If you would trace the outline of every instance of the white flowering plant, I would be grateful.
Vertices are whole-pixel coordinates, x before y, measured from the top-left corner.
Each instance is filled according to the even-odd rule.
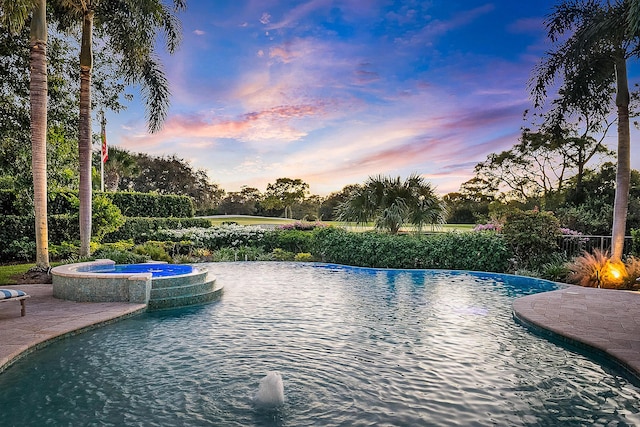
[[[238,248],[244,246],[254,246],[260,242],[264,236],[265,232],[262,228],[253,226],[227,225],[223,225],[218,227],[204,228],[197,227],[171,230],[159,230],[156,234],[157,239],[178,242],[187,240],[192,242],[194,248],[203,248],[211,250],[216,250],[223,247]]]

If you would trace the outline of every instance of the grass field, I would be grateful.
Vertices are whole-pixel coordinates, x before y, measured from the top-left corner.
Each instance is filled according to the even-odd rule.
[[[281,218],[269,217],[251,216],[237,215],[239,216],[227,215],[219,215],[215,216],[203,217],[209,219],[213,225],[220,225],[224,222],[234,222],[240,225],[271,225],[269,224],[278,225],[285,224],[297,221],[296,220]]]
[[[282,218],[251,216],[242,216],[222,215],[220,216],[214,216],[204,217],[211,221],[213,225],[220,225],[224,222],[234,222],[240,225],[278,225],[296,222],[297,220]],[[431,232],[469,231],[473,229],[474,225],[470,224],[446,224],[437,228],[425,227],[422,231]],[[352,223],[346,223],[334,221],[323,221],[324,224],[332,225],[347,228],[354,231],[365,230],[371,230],[374,226],[373,222],[364,226],[358,226]],[[412,231],[412,227],[406,227],[401,231]]]
[[[26,273],[30,268],[35,266],[34,262],[29,264],[22,264],[6,265],[0,266],[0,285],[13,285],[17,284],[16,278]]]

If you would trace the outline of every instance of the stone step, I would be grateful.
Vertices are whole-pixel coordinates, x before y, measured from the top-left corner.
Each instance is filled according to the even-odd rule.
[[[152,290],[155,289],[169,288],[178,286],[182,286],[190,284],[195,284],[202,283],[208,280],[207,278],[208,274],[208,270],[197,270],[192,273],[187,275],[175,276],[157,277],[152,279]]]
[[[215,289],[216,285],[216,279],[203,282],[181,284],[176,286],[157,288],[152,285],[150,297],[151,300],[156,300],[166,298],[172,298],[199,294],[209,292]]]
[[[208,292],[192,295],[186,295],[178,297],[162,298],[160,299],[150,300],[148,304],[148,310],[155,310],[166,309],[207,303],[219,299],[223,292],[223,288],[220,287]]]

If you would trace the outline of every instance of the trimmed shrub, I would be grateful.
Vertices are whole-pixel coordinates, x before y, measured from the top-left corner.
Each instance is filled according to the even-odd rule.
[[[4,252],[8,260],[27,261],[35,259],[36,253],[36,245],[35,241],[27,237],[20,237],[10,242],[9,245],[5,248]]]
[[[26,247],[26,243],[30,241],[33,242],[33,258],[26,258],[28,260],[35,258],[35,243],[34,218],[31,217],[7,215],[0,217],[0,260],[4,261],[19,260],[24,260],[25,254],[31,250]],[[16,241],[21,241],[21,244],[13,243]]]
[[[48,218],[49,242],[55,244],[60,244],[63,242],[70,242],[79,241],[79,221],[77,215],[50,215]],[[33,237],[35,240],[35,231],[34,231]]]
[[[511,254],[503,238],[498,234],[486,232],[448,233],[425,235],[392,235],[375,232],[353,233],[337,228],[329,227],[314,231],[314,255],[323,261],[349,265],[384,268],[459,269],[468,270],[502,272],[507,271]]]
[[[63,215],[78,214],[79,204],[78,200],[79,194],[77,190],[59,190],[57,191],[48,193],[47,210],[48,208],[49,215]],[[95,196],[95,192],[93,192],[93,196]]]
[[[119,250],[114,248],[101,248],[94,253],[93,257],[97,259],[109,259],[113,260],[117,264],[128,264],[141,263],[149,261],[150,257],[148,255],[138,254],[128,251]]]
[[[92,198],[92,238],[98,242],[102,241],[105,235],[116,231],[125,223],[125,219],[120,210],[113,202],[106,197],[101,195]]]
[[[561,235],[559,222],[553,214],[549,212],[527,211],[516,211],[508,213],[502,230],[502,234],[513,252],[517,268],[534,269],[553,260],[554,255],[560,251],[558,242]]]
[[[93,192],[93,199],[103,196],[110,200],[119,208],[124,216],[131,217],[183,217],[188,218],[193,217],[195,210],[193,202],[189,196],[169,195],[150,193],[124,192]],[[48,209],[51,214],[69,214],[77,211],[78,190],[64,190],[55,192],[49,194]]]
[[[315,261],[315,259],[311,253],[297,253],[295,256],[294,261],[301,262],[310,262]]]
[[[295,258],[295,254],[292,252],[287,251],[280,248],[275,248],[271,253],[273,257],[274,260],[279,261],[293,261]]]
[[[16,216],[8,215],[0,217],[0,260],[4,261],[21,260],[31,260],[35,259],[35,219],[31,216]],[[78,220],[68,215],[52,215],[48,217],[49,245],[59,245],[65,242],[74,242],[79,234],[79,229]],[[26,255],[31,252],[31,247],[33,247],[32,255]]]
[[[264,248],[265,252],[272,252],[274,249],[279,248],[294,253],[307,252],[311,252],[313,244],[313,234],[307,231],[303,231],[296,229],[277,229],[265,232],[259,244]]]
[[[120,192],[105,192],[104,195],[113,201],[113,203],[119,207],[125,217],[171,217],[184,218],[193,217],[195,212],[194,204],[191,198],[187,196],[171,195],[163,195],[152,193]]]
[[[153,260],[157,261],[161,261],[172,262],[171,256],[167,253],[166,246],[165,242],[152,241],[148,241],[143,244],[135,246],[133,249],[133,253],[151,258]]]

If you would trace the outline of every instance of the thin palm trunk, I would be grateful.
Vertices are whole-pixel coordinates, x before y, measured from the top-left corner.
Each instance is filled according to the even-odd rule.
[[[39,0],[34,9],[31,24],[30,59],[30,110],[32,153],[32,168],[34,191],[36,254],[36,266],[42,269],[49,268],[47,208],[47,176],[46,147],[47,125],[47,75],[46,52],[47,35],[46,16],[46,0]]]
[[[614,214],[612,232],[612,259],[619,261],[623,253],[630,184],[630,175],[631,171],[630,162],[630,140],[629,117],[629,96],[627,74],[626,61],[623,56],[616,63],[616,70],[617,90],[616,101],[618,116],[618,137],[616,187],[614,206]]]
[[[91,158],[92,154],[91,127],[91,84],[92,62],[92,40],[93,12],[89,11],[84,14],[82,32],[82,40],[80,58],[80,102],[79,125],[79,173],[80,177],[79,190],[80,209],[79,214],[80,240],[80,256],[89,256],[92,224],[92,172]]]

